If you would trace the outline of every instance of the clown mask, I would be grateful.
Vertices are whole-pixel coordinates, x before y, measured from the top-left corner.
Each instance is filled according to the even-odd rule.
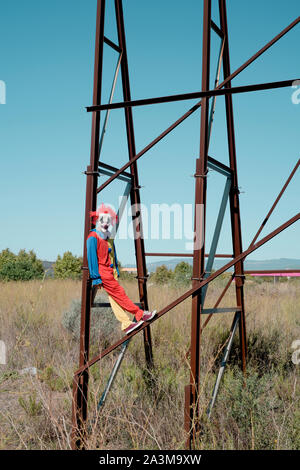
[[[113,209],[109,206],[106,205],[102,203],[99,208],[95,212],[91,212],[90,215],[92,219],[93,224],[95,224],[98,230],[108,237],[110,236],[109,227],[114,225],[117,221],[117,216]]]
[[[109,234],[108,230],[110,225],[112,224],[111,218],[110,214],[106,213],[100,213],[97,223],[97,229],[102,232],[106,234]]]

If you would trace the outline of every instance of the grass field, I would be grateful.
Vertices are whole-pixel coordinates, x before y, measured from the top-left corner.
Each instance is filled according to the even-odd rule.
[[[225,345],[233,314],[215,315],[203,332],[202,339],[201,388],[200,408],[202,416],[203,430],[196,444],[198,449],[300,449],[299,366],[292,362],[292,342],[300,338],[300,284],[296,280],[274,284],[267,282],[247,282],[245,287],[248,352],[247,385],[243,388],[243,379],[239,368],[238,341],[234,342],[230,363],[226,370],[211,420],[207,420],[206,413],[221,355],[221,347]],[[79,341],[62,324],[63,313],[69,309],[71,300],[81,297],[81,285],[79,281],[47,280],[46,281],[12,282],[0,284],[0,339],[5,341],[7,349],[7,365],[0,365],[0,449],[70,449],[72,379],[74,370],[78,367]],[[184,449],[185,437],[183,430],[184,388],[189,382],[189,366],[186,356],[189,347],[191,302],[190,298],[152,325],[152,332],[155,367],[152,372],[146,371],[142,335],[137,335],[131,342],[115,382],[101,413],[97,413],[97,403],[117,355],[117,351],[90,369],[89,401],[90,433],[87,442],[88,449]],[[148,293],[151,308],[161,309],[186,289],[149,284]],[[105,329],[94,337],[91,349],[92,355],[122,335],[117,324],[108,334]],[[215,281],[208,290],[207,307],[212,306],[222,288],[223,281]],[[122,281],[126,291],[134,301],[138,301],[136,285],[129,281]],[[234,287],[232,286],[220,306],[234,306]],[[28,367],[37,367],[37,375],[21,374],[21,370]]]

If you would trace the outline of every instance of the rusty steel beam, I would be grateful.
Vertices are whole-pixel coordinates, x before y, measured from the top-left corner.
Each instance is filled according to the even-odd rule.
[[[218,34],[221,39],[225,38],[224,37],[224,33],[221,30],[212,19],[211,21],[211,27],[215,32],[216,33]]]
[[[231,88],[218,89],[218,87],[215,89],[205,91],[180,94],[136,100],[112,103],[95,106],[86,107],[87,112],[91,112],[116,109],[126,108],[167,103],[201,98],[223,96],[223,95],[245,93],[289,87],[300,78],[295,78],[293,79],[279,81],[262,83],[250,85],[239,86]]]
[[[100,113],[94,113],[92,117],[91,149],[90,154],[90,164],[87,169],[86,197],[83,256],[82,296],[81,313],[79,365],[83,367],[88,363],[89,357],[90,325],[91,297],[92,292],[87,260],[86,240],[91,228],[91,224],[90,211],[96,210],[97,194],[97,184],[99,152],[100,124]],[[73,396],[72,423],[72,448],[75,449],[82,444],[82,435],[85,433],[84,424],[87,419],[88,384],[89,374],[88,367],[78,380],[77,387],[74,381]],[[93,95],[93,103],[97,106],[101,101],[102,71],[103,61],[104,28],[105,4],[105,0],[98,0],[97,5],[96,33],[95,48],[94,76]]]
[[[240,215],[238,182],[236,152],[232,94],[227,94],[225,98],[226,118],[227,126],[228,146],[230,166],[233,172],[232,179],[232,186],[230,192],[230,210],[232,233],[233,253],[236,258],[242,251],[242,240]],[[243,286],[244,282],[243,277],[243,259],[235,265],[236,291],[236,299],[237,305],[241,306],[241,310],[239,324],[239,331],[241,350],[241,356],[242,368],[245,373],[247,352],[246,333],[244,297]],[[219,11],[221,28],[225,37],[225,41],[223,57],[223,72],[226,83],[225,86],[227,89],[231,89],[231,74],[230,70],[229,47],[227,20],[226,4],[226,0],[219,0]]]
[[[191,295],[199,293],[202,287],[211,282],[240,261],[244,259],[263,245],[296,222],[300,219],[300,212],[278,227],[251,247],[244,251],[238,256],[216,271],[207,278],[206,278],[196,287],[191,288],[175,300],[161,310],[157,314],[151,321],[141,325],[140,327],[128,335],[122,338],[93,358],[84,366],[79,368],[75,373],[75,375],[79,375],[83,373],[85,369],[90,367],[106,356],[130,338],[139,333],[151,323],[151,324],[156,321],[168,312],[190,297]]]
[[[112,48],[119,53],[122,53],[122,49],[118,46],[112,41],[106,37],[104,35],[104,42]]]
[[[208,163],[209,163],[223,170],[228,173],[228,175],[232,176],[232,169],[228,166],[214,158],[210,156],[208,156]]]
[[[117,168],[113,166],[99,161],[99,166],[100,168],[104,168],[111,171],[111,172],[115,172],[119,170]],[[132,179],[132,174],[127,172],[122,172],[121,174],[122,176],[126,176],[127,178]]]
[[[206,214],[207,178],[208,165],[209,103],[209,97],[203,97],[201,108],[200,139],[199,157],[196,161],[195,185],[194,230],[193,264],[192,285],[195,289],[200,285],[205,271],[205,236]],[[200,343],[201,315],[203,307],[201,288],[192,298],[191,331],[190,381],[190,393],[185,408],[189,408],[190,418],[188,425],[185,429],[187,436],[186,446],[191,450],[192,444],[195,440],[197,431],[199,430],[199,398],[200,376]],[[210,88],[210,57],[211,35],[211,0],[204,0],[203,17],[202,72],[202,82],[201,88],[204,93]]]

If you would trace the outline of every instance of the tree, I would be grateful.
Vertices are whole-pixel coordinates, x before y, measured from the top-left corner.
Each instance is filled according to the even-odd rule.
[[[168,268],[164,265],[157,267],[155,272],[153,276],[153,280],[158,284],[164,284],[169,283],[173,276],[173,274],[172,270],[168,270]]]
[[[74,255],[69,251],[66,251],[61,258],[59,254],[53,267],[54,271],[54,277],[61,279],[80,279],[82,275],[82,258]]]
[[[174,283],[178,284],[179,285],[187,285],[191,282],[192,272],[192,266],[189,264],[185,262],[181,262],[176,265],[176,266],[174,270]]]
[[[13,253],[7,248],[7,249],[2,250],[2,252],[0,254],[0,266],[4,266],[2,265],[6,263],[12,262],[16,259],[16,255]]]
[[[25,250],[20,250],[17,256],[8,249],[4,249],[0,254],[0,279],[7,281],[11,280],[20,281],[35,279],[41,279],[44,274],[44,270],[42,262],[37,258],[33,250],[29,251],[27,254]]]

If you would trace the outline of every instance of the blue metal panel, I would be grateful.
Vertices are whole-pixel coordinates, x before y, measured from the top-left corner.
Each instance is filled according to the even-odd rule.
[[[100,175],[104,175],[111,176],[114,174],[114,171],[106,170],[108,169],[99,168],[98,172],[99,172]],[[119,175],[116,178],[120,180],[124,181],[128,183],[130,182],[130,180],[127,176]]]
[[[229,196],[230,189],[231,185],[231,177],[228,176],[226,181],[222,199],[217,220],[213,237],[209,254],[206,266],[206,271],[204,277],[205,278],[209,277],[212,269],[215,256],[219,239],[220,233],[222,226],[225,212]],[[202,305],[204,305],[205,298],[208,286],[207,284],[202,290]]]
[[[208,161],[207,165],[208,167],[209,168],[222,174],[227,177],[230,177],[231,175],[231,173],[225,169],[220,167],[212,162]]]
[[[202,314],[220,313],[234,312],[239,311],[240,311],[240,309],[236,307],[227,307],[225,308],[212,308],[204,309],[202,310]]]

